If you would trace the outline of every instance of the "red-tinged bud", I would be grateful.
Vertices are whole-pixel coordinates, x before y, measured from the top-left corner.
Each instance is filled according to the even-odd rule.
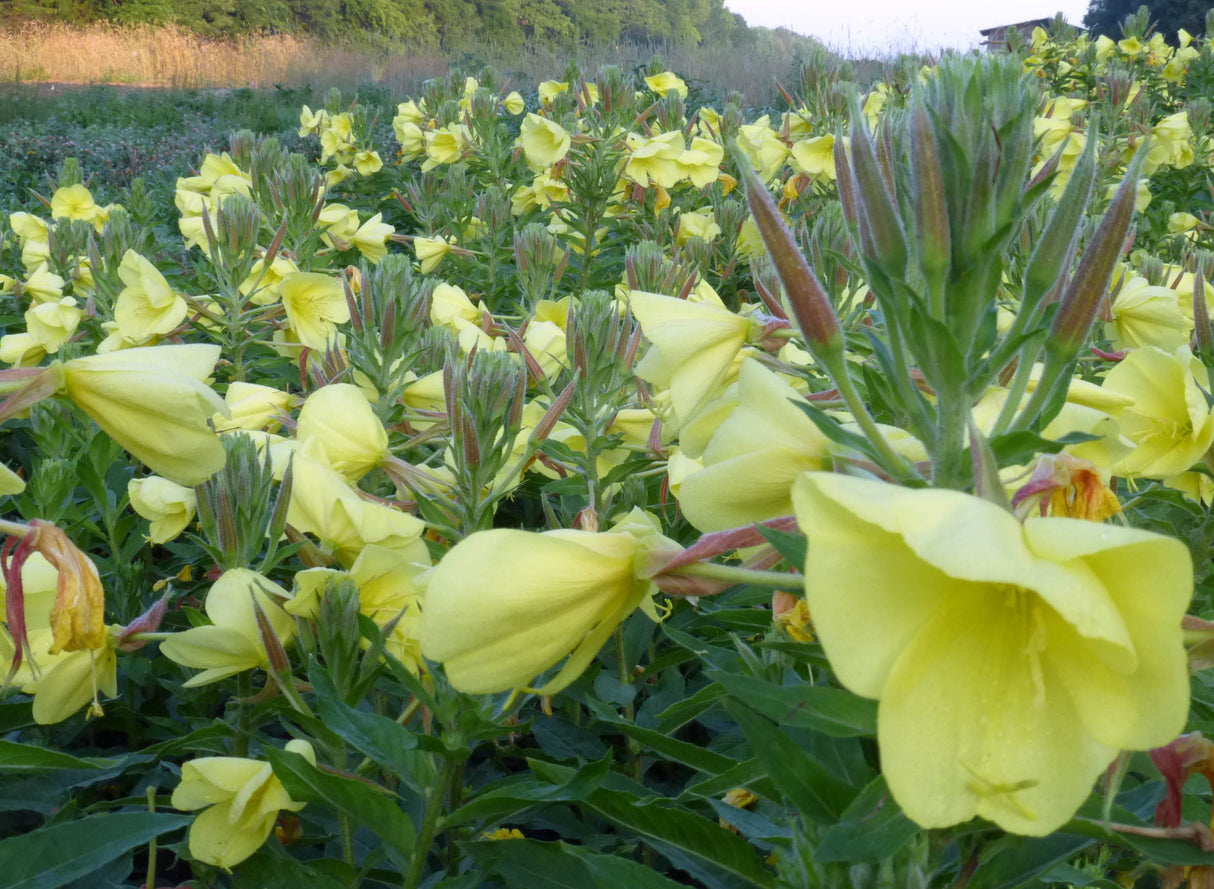
[[[1195,272],[1193,295],[1195,337],[1198,351],[1208,356],[1214,356],[1214,333],[1211,329],[1211,324],[1205,298],[1205,263],[1199,260]]]
[[[1145,144],[1136,156],[1097,229],[1063,295],[1046,342],[1047,353],[1058,359],[1069,360],[1076,355],[1088,336],[1109,286],[1113,270],[1122,253],[1135,211],[1138,179],[1146,155]]]
[[[277,678],[284,679],[290,676],[290,663],[282,643],[272,625],[256,595],[250,590],[259,636],[267,655],[270,671]]]
[[[866,128],[863,115],[857,111],[853,116],[854,120],[851,133],[851,162],[855,192],[856,210],[862,232],[867,232],[871,237],[868,259],[877,263],[891,276],[899,278],[905,274],[908,257],[907,242],[899,213],[887,185]]]
[[[844,342],[841,327],[829,298],[803,256],[776,205],[741,153],[739,155],[749,205],[759,231],[783,283],[793,314],[811,352],[820,360],[826,356],[843,354]]]
[[[121,630],[116,641],[116,647],[123,652],[132,652],[138,650],[146,645],[146,641],[136,638],[139,634],[156,632],[167,610],[169,594],[163,596],[146,611]]]
[[[928,278],[935,279],[943,275],[949,266],[951,249],[948,211],[939,154],[929,114],[923,105],[918,105],[913,114],[910,126],[910,140],[916,211],[916,236],[919,247],[920,264]]]

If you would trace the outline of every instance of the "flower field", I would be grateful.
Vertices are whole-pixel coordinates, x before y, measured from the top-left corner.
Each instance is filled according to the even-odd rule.
[[[136,182],[119,199],[90,186],[88,165],[69,158],[0,225],[4,632],[0,634],[0,887],[600,887],[1016,888],[1214,886],[1214,579],[1214,179],[1214,40],[1150,33],[1139,18],[1119,41],[1033,34],[1004,54],[949,57],[869,86],[822,57],[781,88],[783,108],[696,104],[694,86],[663,65],[567,72],[525,91],[506,89],[490,68],[431,80],[384,120],[371,105],[332,90],[321,107],[301,107],[297,142],[236,131],[226,151],[201,153],[169,198]]]

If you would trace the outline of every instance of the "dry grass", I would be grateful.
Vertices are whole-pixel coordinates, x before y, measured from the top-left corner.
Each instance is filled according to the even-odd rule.
[[[41,82],[187,88],[301,86],[325,87],[377,82],[399,94],[415,92],[423,80],[447,73],[453,59],[433,48],[378,51],[330,45],[314,39],[288,35],[252,36],[232,41],[207,39],[175,27],[72,26],[64,24],[31,23],[16,29],[0,30],[0,82]],[[723,91],[738,90],[750,104],[763,104],[776,100],[775,81],[788,82],[810,42],[805,38],[777,29],[743,52],[735,52],[724,64],[719,50],[675,46],[660,48],[668,67]],[[488,47],[477,50],[475,60],[493,65],[512,86],[527,89],[540,80],[562,76],[571,51],[555,47],[522,50]],[[583,71],[592,72],[601,64],[616,64],[629,69],[650,60],[654,47],[625,44],[579,51]]]

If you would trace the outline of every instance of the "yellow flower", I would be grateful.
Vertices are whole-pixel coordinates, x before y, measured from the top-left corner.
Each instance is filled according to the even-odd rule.
[[[457,543],[425,578],[426,586],[418,634],[424,656],[443,663],[448,679],[456,689],[473,694],[487,694],[528,686],[536,676],[569,655],[563,668],[539,690],[543,694],[556,694],[583,673],[618,624],[650,598],[654,588],[645,575],[646,554],[655,548],[678,548],[636,512],[611,531],[603,533],[575,530],[560,530],[538,533],[503,528],[478,532]]]
[[[149,540],[153,543],[160,544],[174,539],[190,524],[196,512],[196,496],[194,490],[157,476],[145,477],[128,481],[128,496],[132,507],[136,513],[150,522]]]
[[[1072,816],[1119,750],[1147,749],[1167,743],[1184,727],[1189,701],[1188,672],[1180,622],[1194,589],[1188,549],[1177,540],[1137,530],[1066,518],[1029,518],[1022,526],[1011,514],[986,501],[955,491],[900,488],[873,480],[808,472],[793,487],[797,518],[808,537],[807,598],[816,631],[839,681],[858,695],[879,699],[878,732],[883,771],[893,796],[910,818],[925,828],[947,827],[979,815],[1011,832],[1039,836],[1057,830]]]
[[[264,306],[278,302],[281,297],[280,285],[286,275],[300,270],[293,260],[278,254],[266,270],[263,257],[254,262],[248,275],[239,287],[239,292],[256,305]]]
[[[28,334],[46,354],[55,354],[63,344],[73,336],[84,316],[84,311],[77,306],[77,301],[69,296],[54,302],[35,303],[24,315]]]
[[[1214,415],[1202,392],[1209,389],[1208,371],[1185,345],[1170,353],[1153,347],[1135,349],[1106,375],[1102,388],[1134,400],[1118,414],[1121,434],[1135,444],[1134,450],[1113,465],[1113,472],[1118,475],[1161,479],[1187,471],[1203,456],[1214,440]]]
[[[536,170],[547,169],[564,158],[572,145],[570,135],[556,123],[533,113],[527,115],[521,126],[518,142],[522,147],[528,163]]]
[[[677,162],[681,177],[689,179],[696,188],[703,188],[717,180],[720,174],[720,166],[724,156],[724,148],[716,142],[698,136],[693,138],[690,147],[679,155]]]
[[[835,181],[836,177],[834,154],[835,137],[831,135],[825,135],[810,138],[794,143],[791,149],[791,166],[795,171],[804,173],[814,179]]]
[[[1125,280],[1110,309],[1114,320],[1105,324],[1105,335],[1111,340],[1113,348],[1118,350],[1153,346],[1170,352],[1189,342],[1189,325],[1181,311],[1175,292],[1165,286],[1151,286],[1145,277],[1135,276]]]
[[[261,639],[253,603],[255,598],[277,638],[285,647],[293,636],[296,624],[279,603],[289,598],[287,591],[260,574],[243,567],[225,571],[208,591],[204,607],[212,623],[173,634],[159,645],[161,653],[176,663],[203,671],[184,683],[184,687],[194,687],[214,682],[235,674],[268,665],[268,655]]]
[[[153,338],[167,335],[185,320],[188,305],[170,286],[158,269],[144,257],[129,248],[124,254],[118,273],[125,286],[114,304],[114,318],[122,337],[132,343],[141,344]]]
[[[550,80],[539,83],[537,89],[538,98],[543,106],[549,106],[556,95],[569,91],[569,85],[564,82]]]
[[[354,156],[352,162],[355,169],[361,176],[369,176],[382,169],[383,163],[377,151],[371,150],[358,151]]]
[[[224,398],[230,416],[216,415],[211,419],[217,431],[276,431],[281,425],[278,417],[286,413],[292,404],[293,398],[289,393],[267,386],[237,381],[230,383]]]
[[[56,220],[63,218],[74,220],[92,221],[98,209],[91,194],[86,187],[80,184],[58,188],[52,196],[51,205],[51,217]]]
[[[271,834],[280,811],[298,812],[306,805],[291,799],[268,763],[237,757],[203,757],[182,764],[182,781],[174,790],[171,802],[174,807],[183,810],[205,809],[192,823],[189,833],[189,848],[191,856],[198,861],[227,870],[254,854]],[[285,744],[286,751],[300,754],[315,766],[315,755],[309,742],[296,739]]]
[[[456,163],[471,145],[472,138],[469,129],[462,124],[452,124],[451,126],[434,131],[425,133],[426,143],[425,150],[427,158],[422,167],[423,171],[428,171],[437,166]]]
[[[769,181],[778,173],[789,153],[789,149],[779,139],[770,127],[767,116],[763,116],[753,124],[739,126],[737,145],[745,154],[761,180],[765,183]]]
[[[60,378],[59,390],[94,420],[112,439],[158,474],[184,485],[195,485],[207,479],[225,463],[226,455],[222,443],[207,422],[214,413],[228,411],[223,401],[205,383],[219,357],[219,346],[193,344],[137,348],[80,358],[50,367]]]
[[[645,78],[645,83],[656,93],[664,97],[670,90],[674,90],[680,97],[685,99],[688,94],[688,88],[685,82],[677,75],[669,71],[665,71]]]
[[[736,363],[743,347],[757,332],[751,320],[707,303],[696,303],[641,291],[631,291],[629,307],[652,346],[637,366],[637,376],[658,386],[670,388],[675,417],[678,425],[686,424],[725,386],[729,384],[737,371]]]
[[[744,360],[739,375],[739,405],[717,429],[702,457],[703,469],[683,477],[678,495],[680,506],[692,525],[702,531],[720,531],[792,513],[791,491],[793,482],[804,471],[828,468],[832,444],[795,402],[802,400],[789,383],[754,360]]]
[[[525,109],[525,103],[520,94],[516,91],[512,91],[503,99],[503,107],[506,112],[512,116],[516,116],[522,113]]]
[[[425,133],[415,122],[401,121],[398,117],[393,123],[395,134],[401,146],[401,156],[406,160],[412,160],[424,153],[426,144]]]
[[[685,151],[682,134],[678,130],[647,138],[631,132],[625,139],[631,153],[624,169],[624,175],[642,187],[657,185],[664,189],[672,188],[684,177],[678,161]]]
[[[22,294],[35,302],[58,302],[63,296],[64,279],[50,271],[46,262],[41,262],[30,274],[28,278],[22,285]]]
[[[325,274],[306,272],[294,272],[285,276],[280,286],[281,298],[286,312],[288,324],[303,345],[320,352],[326,351],[337,337],[337,325],[349,321],[349,308],[341,281]]]
[[[356,385],[340,383],[322,387],[309,395],[300,411],[296,429],[296,437],[305,447],[312,441],[321,449],[331,467],[344,475],[348,481],[355,482],[388,457],[388,436],[366,397]]]
[[[413,238],[412,245],[420,265],[420,273],[429,274],[434,271],[450,250],[454,240],[448,240],[440,236],[430,237],[422,237],[418,236]]]
[[[362,224],[350,237],[351,245],[358,249],[363,257],[373,263],[379,263],[387,254],[387,240],[395,231],[392,225],[382,222],[382,213],[376,213]]]
[[[676,233],[676,242],[682,244],[692,237],[698,237],[705,241],[710,243],[721,234],[720,226],[716,223],[711,208],[705,208],[698,211],[681,213],[679,217]]]

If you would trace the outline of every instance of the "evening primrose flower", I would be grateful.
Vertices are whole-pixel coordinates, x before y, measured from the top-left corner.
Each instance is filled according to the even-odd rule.
[[[670,388],[675,416],[680,425],[687,422],[730,382],[743,346],[761,334],[762,326],[749,319],[708,303],[696,303],[642,291],[632,291],[629,297],[629,307],[652,346],[637,366],[636,371],[641,378],[658,386]]]
[[[218,361],[220,349],[215,345],[192,344],[136,348],[85,357],[50,366],[49,371],[57,376],[58,393],[69,398],[98,424],[106,434],[159,475],[188,486],[203,482],[221,467],[227,458],[223,445],[207,421],[215,412],[227,413],[224,401],[204,383]]]
[[[388,436],[365,395],[357,386],[345,382],[322,387],[309,395],[299,413],[295,435],[303,445],[313,442],[321,449],[331,467],[344,475],[349,482],[355,482],[388,457]]]
[[[157,476],[131,479],[128,483],[127,492],[132,507],[136,513],[150,522],[149,537],[150,542],[160,544],[173,540],[188,527],[196,512],[196,496],[194,490]]]
[[[62,218],[92,222],[98,209],[89,190],[82,183],[58,188],[52,196],[51,205],[51,218],[57,220]]]
[[[790,151],[792,168],[798,172],[804,173],[813,179],[834,181],[837,177],[834,159],[835,136],[829,134],[810,138],[794,143]]]
[[[747,157],[759,178],[765,183],[769,182],[781,168],[789,153],[788,147],[781,141],[770,127],[768,118],[765,114],[753,124],[739,126],[737,145]]]
[[[365,150],[356,152],[352,160],[352,164],[359,174],[363,176],[369,176],[382,169],[383,163],[377,151],[371,150]]]
[[[427,159],[422,166],[423,172],[427,172],[437,166],[451,164],[459,160],[472,143],[472,137],[468,127],[462,124],[453,124],[448,127],[425,133],[426,142],[425,151]]]
[[[678,495],[680,506],[690,522],[701,531],[720,531],[792,513],[791,491],[794,480],[804,471],[828,468],[832,444],[795,402],[802,400],[789,383],[754,360],[744,360],[738,380],[739,400],[737,407],[717,429],[702,457],[703,468],[684,477]]]
[[[364,258],[374,264],[379,263],[387,254],[387,241],[395,231],[392,225],[382,222],[382,213],[376,213],[364,222],[351,235],[349,240],[352,246],[356,248]]]
[[[286,312],[288,324],[303,345],[320,352],[326,351],[337,337],[337,325],[350,321],[349,308],[341,281],[325,274],[306,272],[294,272],[285,276],[280,286],[281,299]]]
[[[568,91],[569,87],[568,83],[554,80],[540,82],[537,87],[537,94],[540,101],[545,107],[550,106],[555,96]]]
[[[682,78],[670,71],[665,71],[645,78],[646,85],[657,94],[664,97],[669,91],[674,90],[680,97],[685,99],[688,94],[688,87]]]
[[[188,307],[184,299],[173,290],[159,270],[145,258],[133,250],[127,249],[117,272],[125,286],[114,304],[114,319],[123,338],[137,344],[146,342],[154,337],[165,336],[184,322]]]
[[[213,623],[172,634],[160,644],[161,653],[178,664],[202,671],[184,683],[184,687],[194,687],[214,682],[247,670],[268,666],[269,658],[262,640],[254,606],[255,599],[280,643],[286,646],[295,632],[295,622],[279,604],[289,598],[288,592],[262,575],[247,568],[234,568],[224,572],[208,591],[203,609]]]
[[[985,500],[955,491],[901,488],[873,480],[808,472],[793,486],[797,520],[809,539],[806,596],[817,634],[840,682],[854,693],[879,700],[878,732],[883,772],[895,799],[910,818],[925,828],[947,827],[979,815],[1014,833],[1043,836],[1063,826],[1090,793],[1093,783],[1121,750],[1145,750],[1168,743],[1185,726],[1190,688],[1180,623],[1193,591],[1192,564],[1186,547],[1177,540],[1135,529],[1065,518],[1028,518],[1022,526],[1011,514]]]
[[[705,241],[710,243],[721,234],[721,230],[714,217],[711,208],[705,208],[698,211],[691,211],[680,214],[676,231],[676,242],[681,245],[692,237],[698,237]]]
[[[24,313],[27,333],[46,354],[54,354],[74,335],[84,315],[84,311],[77,304],[76,300],[70,297],[66,297],[57,301],[37,303]]]
[[[286,414],[294,399],[290,393],[267,386],[239,381],[232,381],[223,397],[229,412],[228,417],[218,413],[212,419],[215,429],[220,432],[241,430],[248,431],[276,431],[281,425],[280,417]]]
[[[697,136],[693,138],[689,147],[678,156],[677,163],[681,176],[690,180],[696,188],[703,188],[717,180],[720,174],[720,168],[724,155],[724,148],[717,142]]]
[[[649,558],[654,552],[679,550],[638,509],[605,533],[565,529],[539,533],[504,528],[477,532],[456,544],[424,579],[426,586],[418,631],[423,655],[442,664],[453,687],[469,694],[488,694],[529,686],[536,676],[568,656],[563,668],[537,692],[552,695],[565,688],[585,670],[619,623],[649,600],[655,589],[648,577]]]
[[[425,274],[430,274],[436,269],[453,246],[454,238],[449,240],[440,236],[428,237],[414,236],[412,243],[415,254],[420,264],[420,273]]]
[[[1187,471],[1204,455],[1214,440],[1214,412],[1207,403],[1203,390],[1209,391],[1209,372],[1185,345],[1170,353],[1154,347],[1134,349],[1106,375],[1102,388],[1134,400],[1118,416],[1121,434],[1136,445],[1134,450],[1113,465],[1114,473],[1122,476],[1162,479]]]
[[[624,169],[624,176],[644,188],[654,184],[666,190],[673,187],[684,177],[678,161],[686,149],[681,132],[677,130],[647,138],[634,133],[627,134],[626,142],[630,155]]]
[[[237,757],[203,757],[184,763],[181,770],[182,780],[173,793],[171,801],[175,808],[183,810],[205,809],[194,819],[189,832],[189,854],[197,861],[227,870],[253,855],[271,834],[280,811],[299,812],[305,804],[291,799],[268,763]],[[302,755],[314,766],[316,761],[313,749],[307,741],[296,739],[285,744],[285,750]]]
[[[521,126],[518,144],[522,147],[528,163],[536,170],[543,170],[562,160],[567,154],[571,145],[571,138],[566,130],[551,120],[532,113],[524,119]]]
[[[1133,276],[1123,283],[1111,306],[1112,321],[1105,324],[1105,335],[1111,340],[1112,348],[1119,350],[1144,346],[1153,346],[1170,352],[1189,342],[1189,325],[1183,315],[1175,292],[1165,286],[1151,286],[1143,276]]]
[[[518,91],[511,91],[503,100],[502,105],[504,110],[512,116],[516,116],[522,113],[525,109],[525,103]]]

